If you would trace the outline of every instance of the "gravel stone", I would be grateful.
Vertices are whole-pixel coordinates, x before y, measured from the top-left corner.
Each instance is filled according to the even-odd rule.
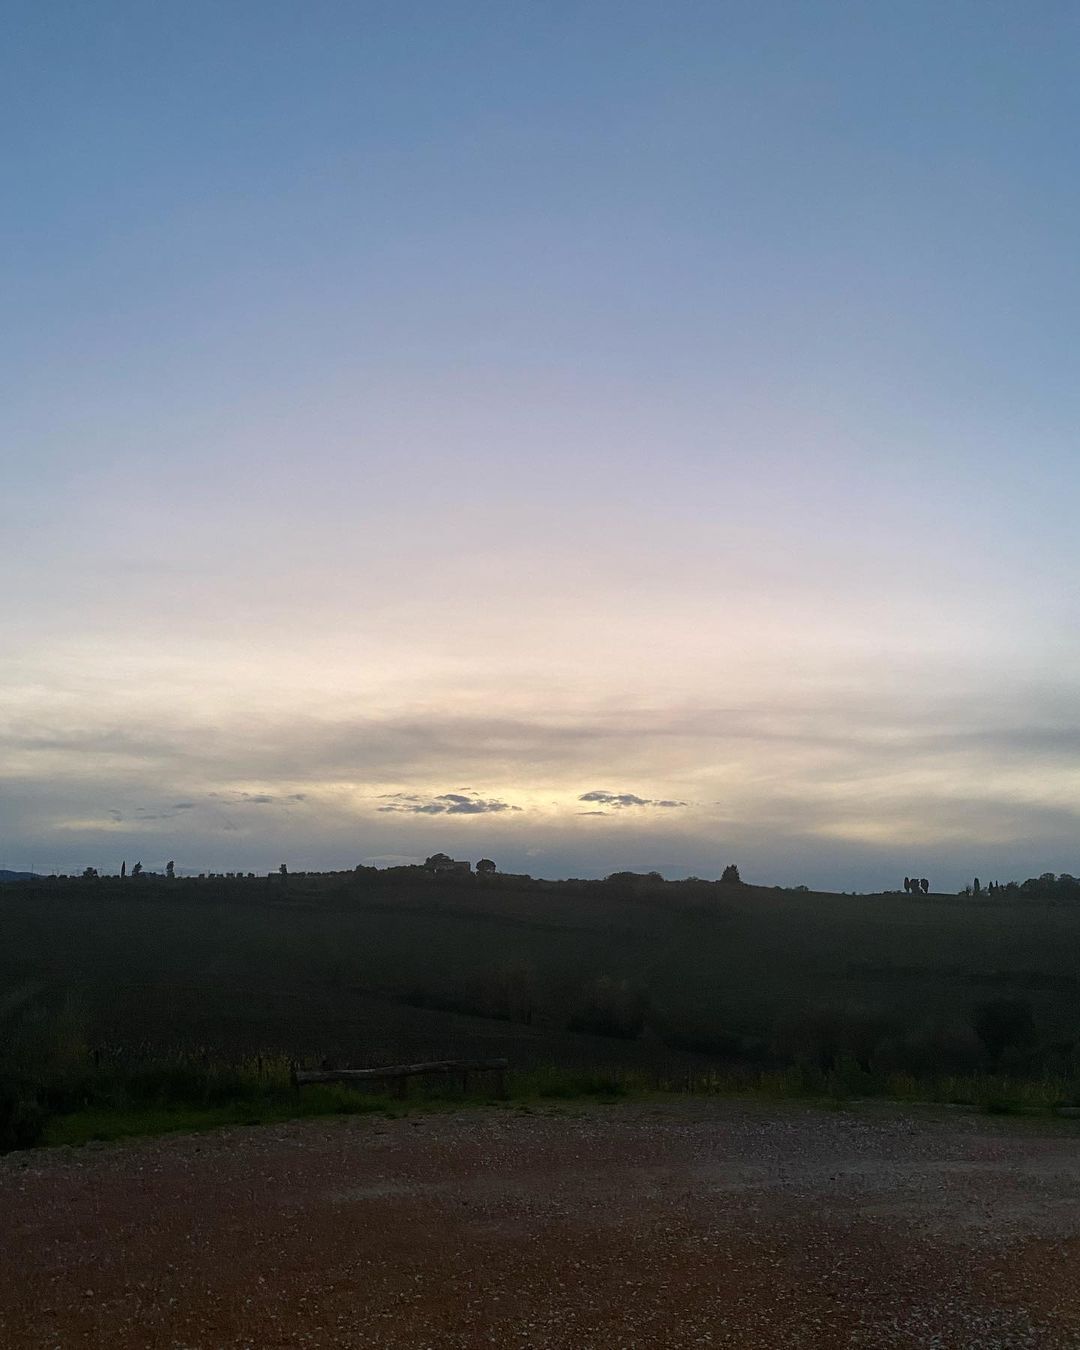
[[[850,1347],[854,1350],[1076,1350],[1080,1345],[1080,1135],[1074,1122],[1020,1122],[875,1106],[849,1111],[702,1099],[674,1103],[461,1112],[419,1120],[354,1117],[0,1157],[0,1344],[8,1350],[99,1345],[114,1350],[291,1350],[295,1347],[398,1347],[461,1350],[495,1346],[609,1350],[654,1347]]]

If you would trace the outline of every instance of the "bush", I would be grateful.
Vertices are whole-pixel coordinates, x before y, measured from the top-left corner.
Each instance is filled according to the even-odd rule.
[[[821,1006],[783,1017],[778,1021],[775,1036],[775,1049],[780,1058],[799,1064],[811,1066],[824,1073],[832,1072],[844,1056],[850,1057],[863,1073],[872,1073],[877,1049],[894,1030],[892,1022],[882,1014],[863,1010]]]
[[[10,1081],[0,1081],[0,1153],[12,1150],[32,1147],[41,1140],[47,1113],[34,1095],[26,1092]]]
[[[976,1033],[994,1062],[999,1061],[1006,1049],[1027,1050],[1035,1044],[1037,1037],[1031,1004],[1026,1000],[997,999],[981,1004],[975,1009],[973,1021]]]
[[[593,1096],[610,1099],[625,1096],[633,1090],[643,1090],[647,1086],[641,1076],[615,1071],[575,1071],[547,1065],[527,1073],[515,1073],[512,1078],[512,1090],[515,1097],[536,1097],[552,1100],[568,1100],[584,1096]]]
[[[981,1043],[971,1027],[958,1024],[927,1022],[906,1032],[885,1037],[874,1053],[874,1067],[882,1072],[909,1074],[919,1078],[975,1073],[984,1066],[985,1053]]]
[[[47,1116],[57,1110],[71,1109],[85,1100],[90,1064],[80,1017],[70,1004],[50,1008],[32,991],[29,997],[12,999],[4,1020],[0,1050],[0,1151],[32,1146],[40,1140]]]

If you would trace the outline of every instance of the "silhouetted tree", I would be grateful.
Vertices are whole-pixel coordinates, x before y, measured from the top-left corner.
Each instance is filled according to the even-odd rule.
[[[99,874],[97,869],[93,867],[88,867],[83,870],[82,877],[85,879],[92,879],[97,878]]]
[[[143,868],[140,860],[133,866],[131,875],[134,877],[141,875]]]
[[[924,895],[928,894],[929,890],[929,881],[925,878],[921,878],[918,884],[921,890]]]
[[[283,862],[279,867],[278,871],[281,876],[287,876],[288,872],[287,865]]]
[[[166,865],[166,877],[173,880],[175,876],[175,865],[173,860],[169,860]]]
[[[741,883],[741,879],[738,866],[733,864],[726,866],[721,877],[721,883],[736,884]]]
[[[494,861],[486,858],[482,858],[475,864],[475,869],[478,874],[492,874],[496,872],[496,865]]]
[[[911,887],[911,880],[909,876],[905,876],[903,885],[905,893],[910,893]]]
[[[126,859],[122,863],[121,871],[120,875],[121,879],[126,879]]]
[[[978,897],[981,893],[981,886],[979,877],[975,877],[973,883],[973,894]]]

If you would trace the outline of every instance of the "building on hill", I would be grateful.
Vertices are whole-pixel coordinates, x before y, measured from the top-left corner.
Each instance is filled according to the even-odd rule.
[[[435,873],[457,872],[466,873],[471,873],[471,863],[463,860],[454,860],[444,853],[437,853],[425,859],[425,867]]]
[[[497,871],[495,862],[486,858],[482,858],[475,864],[475,869],[478,874],[493,874]]]

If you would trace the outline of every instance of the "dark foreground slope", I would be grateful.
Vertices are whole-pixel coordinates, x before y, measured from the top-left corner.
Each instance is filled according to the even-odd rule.
[[[1019,900],[993,902],[962,897],[840,896],[704,883],[542,882],[510,877],[434,877],[414,868],[301,877],[252,879],[43,881],[5,886],[0,894],[0,991],[31,987],[68,999],[91,1042],[201,1045],[241,1051],[275,1047],[295,1054],[385,1058],[472,1051],[512,1054],[519,1062],[635,1059],[657,1045],[708,1052],[773,1043],[778,1027],[828,1008],[892,1021],[895,1027],[970,1022],[972,1009],[990,999],[1030,1002],[1043,1041],[1066,1047],[1080,1030],[1080,907]]]

